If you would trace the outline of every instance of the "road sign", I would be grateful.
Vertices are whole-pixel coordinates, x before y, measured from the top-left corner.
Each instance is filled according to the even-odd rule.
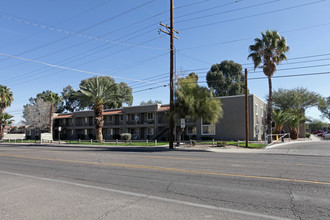
[[[181,128],[185,128],[185,118],[181,118],[180,120]]]

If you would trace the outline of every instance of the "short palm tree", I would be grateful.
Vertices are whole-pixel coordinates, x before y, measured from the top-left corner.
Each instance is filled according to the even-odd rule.
[[[1,135],[0,133],[1,138],[2,138],[4,134],[4,130],[5,126],[9,126],[10,125],[15,121],[11,118],[13,118],[13,116],[7,113],[3,113],[1,114],[0,114],[1,128]]]
[[[267,113],[267,125],[268,133],[271,134],[272,124],[273,103],[272,92],[272,82],[271,78],[276,70],[276,66],[284,60],[288,60],[285,54],[289,49],[285,38],[279,35],[278,31],[269,31],[269,30],[264,33],[261,33],[262,37],[261,39],[257,38],[255,40],[255,44],[249,46],[250,53],[248,57],[253,59],[254,65],[254,70],[258,67],[262,67],[264,73],[268,78],[269,91]],[[269,138],[268,141],[270,144],[273,138]]]
[[[0,85],[0,114],[2,115],[5,109],[10,106],[13,101],[13,94],[10,89],[6,86],[4,86]],[[0,140],[2,139],[3,135],[3,123],[1,119],[0,121]]]
[[[82,99],[86,102],[91,102],[93,107],[94,113],[94,121],[96,132],[96,138],[99,142],[103,140],[102,130],[104,122],[103,117],[104,104],[109,102],[115,97],[117,85],[106,77],[94,77],[83,81],[80,85],[80,89],[78,92]]]
[[[55,110],[55,106],[56,106],[61,103],[62,97],[58,95],[58,94],[48,90],[41,93],[37,96],[38,99],[38,97],[42,98],[45,102],[49,102],[51,104],[50,107],[50,129],[50,133],[53,133],[53,117]]]
[[[275,132],[276,134],[280,134],[283,128],[283,124],[288,121],[290,115],[286,112],[285,112],[282,110],[274,110],[273,113],[273,120],[275,124]]]
[[[288,124],[288,125],[290,129],[290,135],[291,139],[295,139],[294,140],[298,138],[299,130],[299,126],[304,120],[305,122],[305,118],[303,113],[291,112],[289,117]]]

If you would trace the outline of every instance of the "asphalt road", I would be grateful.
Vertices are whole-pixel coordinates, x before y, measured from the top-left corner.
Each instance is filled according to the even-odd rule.
[[[257,153],[218,153],[199,150],[179,150],[169,151],[163,148],[137,148],[115,147],[111,148],[91,147],[37,146],[9,145],[1,144],[0,149],[0,219],[167,219],[330,219],[330,157],[322,155],[276,154],[275,148]],[[320,148],[325,151],[330,150],[330,142],[316,142],[311,144],[287,145],[289,149],[304,148],[300,150]]]

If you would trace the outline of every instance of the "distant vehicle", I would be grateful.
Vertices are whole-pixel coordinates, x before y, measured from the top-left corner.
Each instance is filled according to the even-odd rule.
[[[323,130],[319,130],[317,131],[313,131],[312,134],[317,134],[315,135],[322,134],[325,132]]]
[[[330,139],[330,131],[326,131],[328,132],[323,133],[322,137],[323,135],[323,139]]]

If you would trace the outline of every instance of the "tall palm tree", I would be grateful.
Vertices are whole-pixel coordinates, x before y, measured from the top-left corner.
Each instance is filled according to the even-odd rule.
[[[4,86],[0,85],[0,115],[2,115],[5,109],[10,106],[13,101],[13,94],[10,89],[6,86]],[[3,122],[4,121],[0,120],[0,140],[2,139],[3,135]]]
[[[112,79],[109,77],[94,77],[83,81],[80,85],[80,90],[78,91],[82,99],[86,102],[91,102],[93,107],[94,113],[94,121],[96,132],[96,138],[99,142],[103,140],[102,130],[104,122],[103,117],[104,104],[109,102],[115,97],[117,93],[116,88],[117,88],[115,83],[108,79]]]
[[[285,38],[279,35],[278,31],[271,31],[267,30],[265,33],[261,33],[262,37],[261,39],[257,38],[255,40],[255,44],[249,46],[250,53],[248,57],[253,59],[254,65],[254,70],[258,67],[262,67],[264,74],[268,77],[269,91],[267,113],[267,125],[268,133],[271,134],[272,132],[272,115],[273,109],[272,86],[272,82],[271,78],[276,70],[276,66],[284,60],[288,60],[285,54],[289,49]],[[270,144],[273,138],[269,138],[268,141]]]
[[[55,106],[56,106],[61,103],[62,97],[57,94],[58,93],[53,93],[52,91],[46,90],[48,91],[44,91],[36,96],[38,97],[36,98],[42,98],[45,102],[49,102],[51,104],[50,107],[50,133],[53,133],[53,117],[55,110]]]

